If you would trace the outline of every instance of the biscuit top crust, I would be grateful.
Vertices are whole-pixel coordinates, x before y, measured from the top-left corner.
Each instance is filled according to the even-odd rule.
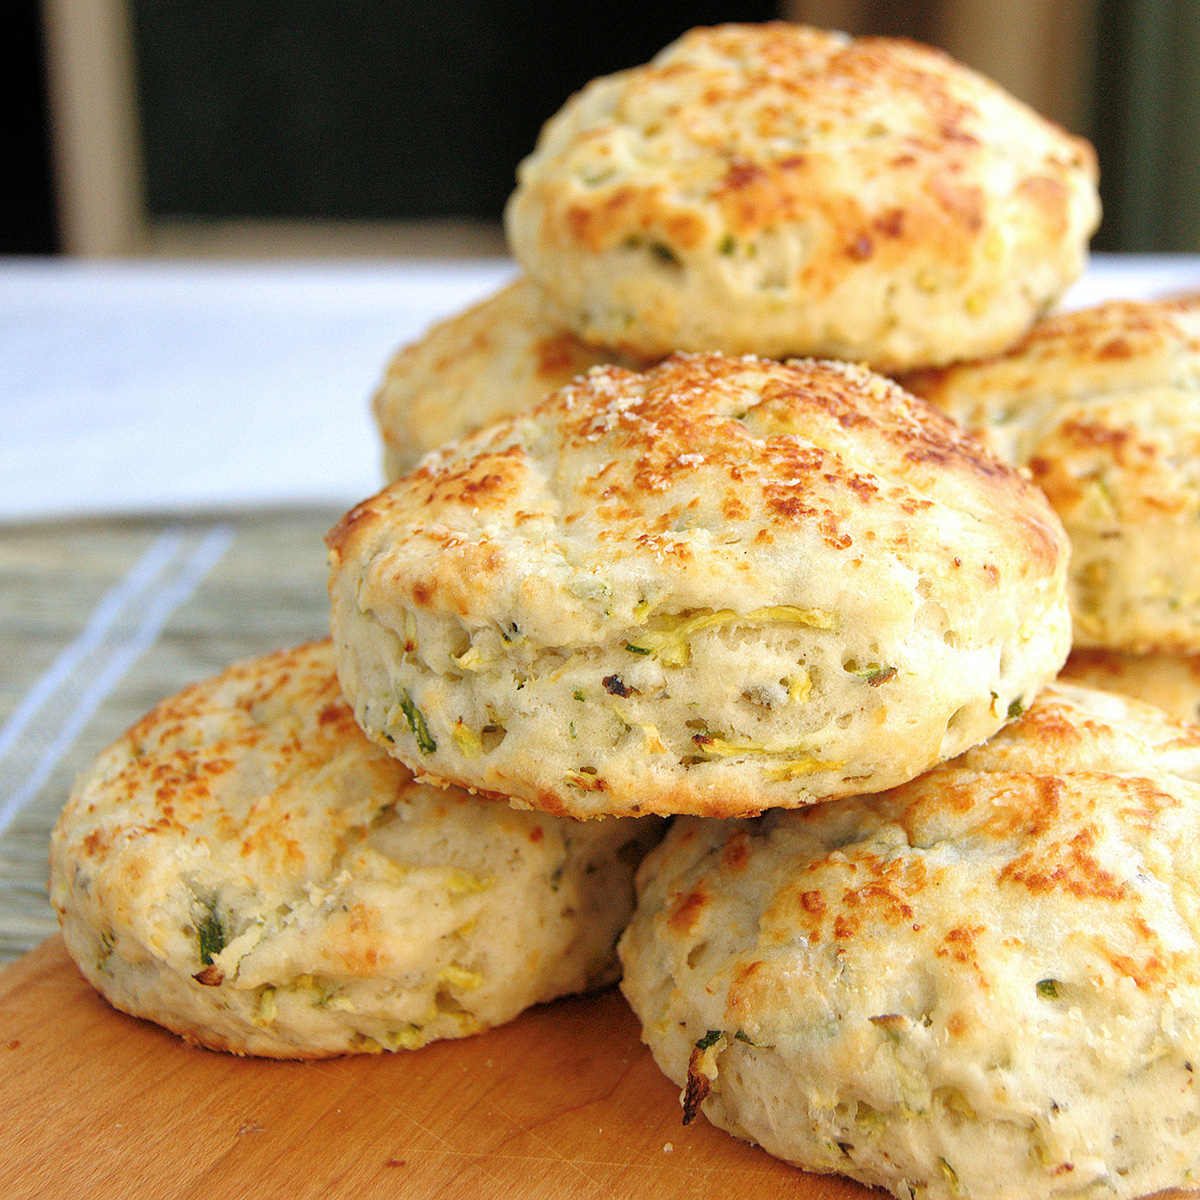
[[[218,853],[236,863],[253,864],[253,875],[269,887],[326,873],[355,828],[362,829],[381,807],[413,786],[411,772],[366,741],[339,691],[329,639],[259,659],[236,663],[215,679],[195,684],[162,701],[100,755],[84,788],[78,788],[65,809],[56,838],[62,840],[74,826],[93,826],[76,850],[77,860],[95,868],[128,852],[130,839],[142,838],[148,848],[161,839],[207,859]],[[352,762],[356,781],[348,785],[345,763]]]
[[[1168,716],[1161,708],[1134,698],[1060,679],[1044,690],[1019,721],[1005,727],[994,738],[959,757],[955,763],[966,771],[1008,772],[1013,771],[1042,774],[1085,772],[1133,775],[1168,774],[1200,784],[1200,726]]]
[[[527,1005],[612,979],[612,942],[631,906],[629,872],[656,835],[653,822],[596,822],[585,829],[545,814],[522,812],[455,788],[431,787],[366,738],[339,689],[331,639],[236,664],[166,699],[102,752],[78,781],[51,836],[50,891],[72,955],[85,974],[115,1004],[213,1048],[301,1059],[351,1051],[410,1048],[508,1020]]]
[[[906,375],[903,383],[982,436],[990,447],[1008,462],[1027,468],[1067,524],[1135,525],[1196,517],[1200,508],[1200,296],[1163,301],[1115,301],[1046,318],[1008,352],[994,357]]]
[[[389,481],[412,468],[424,453],[502,417],[525,410],[595,365],[611,362],[633,367],[649,364],[627,361],[616,352],[590,346],[550,317],[534,284],[522,277],[468,310],[433,325],[420,339],[399,349],[388,365],[383,381],[372,399],[373,412],[384,443],[385,469]]]
[[[1048,974],[1071,982],[1130,984],[1145,996],[1200,986],[1194,930],[1197,873],[1190,832],[1200,800],[1200,741],[1195,730],[1145,705],[1081,687],[1050,685],[1023,716],[996,739],[896,789],[793,811],[773,810],[754,822],[707,823],[685,818],[641,870],[639,890],[667,898],[665,933],[685,944],[750,937],[722,973],[727,1007],[715,1027],[742,1028],[753,1043],[772,1043],[803,1014],[812,1025],[848,996],[908,1028],[910,1006],[935,971],[958,1026],[946,1032],[959,1045],[989,1046],[1000,1035],[986,1011],[989,1003],[1019,1002],[1021,989]],[[806,951],[810,960],[832,959],[825,968],[798,975],[793,957]],[[754,897],[762,910],[730,915],[744,897]]]
[[[327,538],[335,574],[351,561],[359,574],[358,599],[392,628],[404,628],[405,610],[433,609],[457,615],[467,623],[514,623],[543,646],[590,642],[606,627],[639,625],[648,613],[796,604],[798,592],[816,606],[843,612],[843,590],[860,591],[849,575],[880,561],[905,564],[870,577],[879,609],[909,610],[919,580],[932,575],[963,612],[984,611],[1001,580],[1038,586],[1060,574],[1066,547],[1061,528],[1038,490],[987,453],[945,417],[882,377],[852,365],[821,361],[777,362],[717,355],[675,355],[644,374],[601,366],[531,411],[427,456],[419,468],[347,514]]]
[[[1094,191],[1098,172],[1094,150],[942,52],[907,40],[846,35],[783,22],[692,29],[645,65],[596,80],[570,99],[543,129],[535,150],[522,164],[506,220],[515,255],[539,279],[555,255],[594,255],[641,244],[665,271],[704,257],[733,262],[754,243],[800,229],[776,287],[795,274],[811,301],[832,292],[851,273],[896,277],[927,291],[979,278],[980,265],[1005,261],[1018,241],[1045,247],[1047,256],[1094,228],[1100,214]],[[641,352],[709,348],[684,343],[650,347],[639,330],[630,332]],[[776,346],[718,344],[711,348],[782,355]],[[968,308],[987,304],[985,295],[962,294]]]
[[[1048,396],[1060,400],[1094,396],[1140,388],[1177,385],[1193,387],[1200,361],[1200,294],[1155,301],[1115,300],[1091,307],[1058,313],[1044,318],[1006,352],[980,360],[909,373],[901,378],[906,387],[938,405],[966,412],[968,404],[1005,403],[1017,397]]]
[[[364,736],[339,688],[329,638],[237,664],[164,700],[104,751],[76,786],[53,833],[53,900],[59,909],[92,903],[134,939],[150,937],[155,953],[187,960],[196,951],[187,908],[220,910],[231,949],[215,961],[228,972],[253,945],[260,949],[237,968],[242,986],[285,981],[292,972],[318,969],[335,977],[369,977],[395,970],[416,987],[412,954],[430,929],[462,912],[461,897],[484,904],[499,860],[515,865],[516,850],[546,858],[546,879],[564,842],[601,856],[606,836],[600,826],[562,828],[547,814],[522,812],[455,788],[432,788]],[[423,825],[429,836],[417,840],[404,830]],[[540,944],[530,932],[526,947],[535,958]],[[550,928],[540,918],[538,939]]]
[[[1198,731],[1148,707],[1091,689],[1049,685],[1023,715],[986,743],[891,790],[730,822],[681,817],[638,870],[638,909],[620,944],[626,992],[659,1064],[683,1088],[686,1117],[701,1107],[718,1124],[807,1169],[842,1172],[905,1197],[1147,1196],[1190,1185],[1198,1147],[1178,1135],[1196,1108],[1193,1080],[1200,1043],[1200,872],[1195,840],[1200,811]]]
[[[394,809],[435,828],[454,812],[478,813],[479,830],[469,855],[458,854],[459,863],[478,862],[480,875],[492,836],[526,839],[537,845],[551,838],[553,818],[514,810],[454,788],[434,788],[416,781],[408,768],[367,739],[340,691],[329,638],[238,663],[163,700],[106,749],[77,784],[53,833],[54,855],[59,865],[55,899],[61,907],[72,884],[64,864],[97,875],[111,871],[107,899],[115,904],[120,887],[150,904],[157,888],[175,895],[175,879],[185,880],[201,897],[217,889],[230,919],[244,924],[254,913],[328,885],[342,889],[346,915],[330,919],[342,932],[323,942],[311,926],[309,951],[337,974],[371,975],[407,953],[408,941],[396,936],[385,950],[370,942],[369,931],[377,922],[376,897],[358,895],[382,878],[396,883],[399,867],[383,867],[370,838]],[[411,859],[454,875],[444,842],[433,838]],[[122,920],[133,920],[142,910],[131,898],[120,909]],[[161,913],[141,916],[149,923],[166,920]]]
[[[388,364],[383,382],[372,399],[372,408],[387,448],[398,454],[408,452],[413,429],[420,436],[432,435],[415,455],[478,427],[477,413],[446,401],[471,388],[475,377],[495,362],[492,391],[509,376],[519,376],[531,404],[603,360],[598,353],[568,331],[553,325],[538,307],[536,290],[527,279],[520,279],[465,311],[433,325],[423,337],[401,348]]]
[[[562,155],[590,190],[563,212],[560,234],[599,252],[637,226],[660,231],[681,248],[691,249],[709,233],[700,220],[672,220],[672,192],[715,200],[731,233],[740,237],[773,227],[817,206],[831,222],[850,257],[895,256],[907,241],[922,240],[936,226],[945,253],[959,254],[987,220],[985,188],[978,176],[981,159],[1005,156],[991,149],[997,121],[1038,165],[1010,163],[1011,186],[1044,210],[1048,224],[1066,224],[1067,175],[1097,173],[1094,150],[1085,140],[1070,136],[940,51],[907,40],[878,37],[850,39],[838,33],[778,22],[757,26],[732,25],[691,30],[646,65],[596,81],[571,101],[557,122],[547,127],[536,154]],[[906,207],[889,205],[897,170],[925,183],[904,188]],[[848,205],[848,190],[835,185],[851,178],[871,189]],[[856,158],[853,176],[833,165],[851,150]],[[643,173],[656,166],[662,181],[650,184]],[[621,190],[622,176],[639,179],[639,187]]]

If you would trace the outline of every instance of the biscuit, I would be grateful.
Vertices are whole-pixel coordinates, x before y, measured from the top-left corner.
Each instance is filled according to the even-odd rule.
[[[1072,652],[1060,674],[1060,679],[1126,695],[1157,706],[1176,719],[1200,722],[1200,655],[1182,655],[1166,653],[1131,654],[1099,649],[1080,649]]]
[[[1200,886],[1195,831],[1200,825],[1200,732],[1134,700],[1054,684],[995,740],[890,792],[740,821],[679,820],[638,872],[639,904],[619,947],[625,971],[623,986],[660,1068],[684,1091],[685,1120],[701,1110],[714,1124],[808,1170],[847,1175],[908,1200],[995,1200],[1057,1195],[1130,1197],[1195,1184],[1200,1167],[1200,1098],[1194,1077],[1200,1051]]]
[[[1140,653],[1155,650],[1189,654],[1200,649],[1200,299],[1152,302],[1117,301],[1044,319],[1015,347],[999,357],[905,377],[905,384],[975,431],[1007,462],[1028,469],[1062,519],[1071,543],[1070,585],[1076,645]]]
[[[1063,530],[1038,490],[983,451],[946,418],[882,377],[849,364],[679,354],[644,373],[601,367],[524,414],[428,456],[417,470],[348,513],[330,534],[332,621],[341,683],[362,727],[421,773],[553,812],[580,816],[683,812],[726,817],[891,786],[989,736],[1056,674],[1069,649]]]
[[[536,287],[526,279],[520,279],[466,311],[434,325],[421,339],[401,349],[393,358],[371,403],[384,446],[384,474],[390,482],[411,468],[423,454],[497,419],[521,412],[596,364],[611,363],[628,366],[641,366],[616,352],[589,346],[548,316]]]
[[[651,358],[676,350],[839,357],[890,371],[1000,351],[1081,274],[1099,214],[1096,159],[1091,144],[1063,132],[987,80],[932,49],[901,39],[859,38],[783,23],[695,28],[643,66],[594,80],[550,119],[521,168],[506,210],[507,237],[516,259],[545,292],[560,320],[591,343],[622,347]]]
[[[329,641],[240,664],[165,701],[108,748],[77,785],[52,836],[51,893],[68,949],[87,979],[120,1010],[158,1022],[193,1043],[241,1054],[297,1059],[418,1047],[436,1039],[464,1036],[508,1020],[531,1004],[614,981],[615,941],[632,908],[632,870],[657,833],[655,820],[580,824],[417,784],[404,767],[366,741],[338,690]]]

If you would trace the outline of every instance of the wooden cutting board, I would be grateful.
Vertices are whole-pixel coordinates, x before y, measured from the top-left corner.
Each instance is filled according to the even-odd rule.
[[[618,991],[540,1006],[502,1029],[412,1052],[295,1063],[247,1059],[191,1048],[158,1027],[115,1012],[85,984],[56,936],[0,973],[0,1197],[48,1200],[154,1200],[280,1197],[307,1198],[427,1197],[442,1200],[591,1200],[597,1198],[696,1200],[736,1195],[737,1200],[862,1200],[875,1194],[843,1180],[804,1174],[698,1120],[684,1128],[676,1088],[661,1075],[640,1039],[635,1019]]]

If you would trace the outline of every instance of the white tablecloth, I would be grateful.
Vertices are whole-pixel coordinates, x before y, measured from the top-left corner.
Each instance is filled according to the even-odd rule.
[[[514,270],[504,261],[462,263],[229,265],[13,261],[0,263],[0,521],[78,515],[200,511],[293,504],[352,504],[380,486],[380,452],[368,400],[396,346],[420,336],[433,319],[460,309],[499,286]]]
[[[380,481],[378,440],[369,413],[368,400],[393,349],[421,335],[431,321],[461,309],[501,285],[515,269],[506,261],[223,265],[8,260],[0,266],[0,522],[69,516],[192,512],[299,504],[349,505],[376,490]],[[1065,302],[1079,306],[1112,296],[1145,296],[1200,287],[1200,257],[1099,256]]]

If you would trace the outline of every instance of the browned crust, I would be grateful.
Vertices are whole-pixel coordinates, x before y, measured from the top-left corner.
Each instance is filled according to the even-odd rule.
[[[676,87],[685,99],[673,107],[670,118],[691,147],[729,165],[707,194],[729,231],[742,238],[813,216],[825,242],[815,252],[805,280],[819,295],[857,262],[888,269],[909,260],[915,247],[937,246],[943,261],[962,263],[969,259],[988,220],[989,197],[975,178],[990,133],[980,96],[996,89],[937,50],[902,38],[867,37],[844,41],[827,32],[782,21],[753,26],[734,25],[692,30],[676,44],[681,49],[702,42],[737,68],[706,73],[705,68],[672,56],[626,73],[629,96]],[[667,187],[623,184],[575,195],[561,210],[550,211],[542,237],[547,245],[574,245],[590,255],[603,252],[638,230],[684,255],[698,248],[710,231]],[[1048,240],[1062,235],[1069,225],[1072,189],[1065,180],[1080,174],[1096,178],[1096,154],[1089,143],[1055,127],[1059,153],[1017,179],[1012,189]],[[846,174],[836,163],[845,146],[825,143],[824,128],[841,128],[875,169],[893,171],[896,186],[878,191],[879,200],[831,183]],[[901,104],[901,132],[874,136],[860,128],[879,116],[881,97],[891,95]],[[745,122],[761,149],[756,151],[712,115],[726,111],[746,114]],[[688,90],[693,74],[702,86],[693,96]]]
[[[1172,352],[1200,353],[1200,343],[1175,318],[1200,311],[1200,294],[1150,301],[1114,300],[1091,307],[1050,315],[1037,322],[1023,337],[1002,353],[964,363],[909,372],[898,377],[904,387],[940,406],[947,407],[964,386],[972,387],[990,377],[1003,380],[1005,391],[1033,391],[1042,386],[1053,388],[1053,381],[1042,382],[1048,369],[1056,371],[1097,367],[1110,370],[1114,379],[1122,377],[1117,372],[1141,361],[1148,362]],[[1009,368],[1002,377],[996,370],[1003,367]]]
[[[1062,537],[1037,490],[934,408],[878,376],[849,364],[809,360],[781,363],[711,354],[676,354],[641,375],[618,367],[601,367],[543,402],[534,412],[541,425],[553,428],[565,454],[586,457],[594,444],[603,446],[603,461],[586,477],[559,482],[557,518],[567,525],[589,513],[603,525],[602,540],[686,564],[692,552],[686,540],[672,537],[672,529],[700,505],[717,506],[730,522],[753,524],[760,544],[802,528],[816,528],[829,549],[852,554],[869,513],[912,513],[932,503],[923,495],[935,477],[957,476],[1002,521],[1009,521],[1038,570],[1049,570],[1062,554]],[[503,548],[494,540],[463,537],[459,531],[486,513],[502,514],[516,526],[545,511],[545,499],[533,493],[543,485],[533,455],[502,422],[485,432],[462,455],[451,449],[347,513],[326,537],[335,571],[351,553],[351,544],[368,544],[381,529],[408,530],[442,550],[437,569],[409,586],[413,604],[465,612],[479,581],[498,574],[507,565]],[[847,462],[857,451],[827,449],[813,441],[813,431],[833,430],[854,438],[879,467],[878,474]],[[686,486],[675,501],[673,488],[694,470],[702,472],[709,495],[704,501]],[[869,535],[904,540],[900,521]],[[998,582],[994,566],[981,581],[989,587]],[[521,510],[527,495],[533,510]]]

